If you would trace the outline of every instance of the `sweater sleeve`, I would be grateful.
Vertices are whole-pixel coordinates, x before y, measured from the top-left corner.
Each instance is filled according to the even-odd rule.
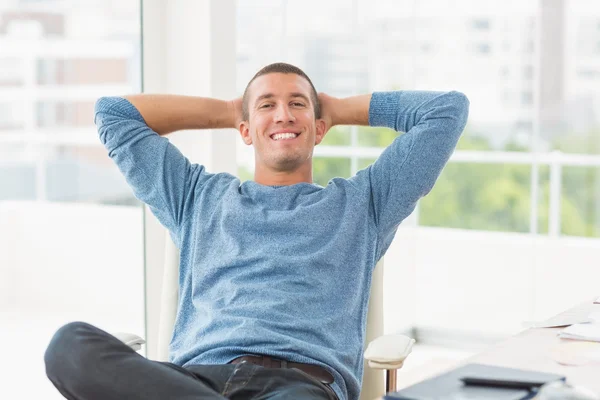
[[[94,120],[102,143],[106,148],[111,159],[115,162],[138,199],[147,204],[158,219],[170,232],[175,242],[179,246],[179,228],[187,208],[191,204],[195,188],[209,176],[201,165],[193,164],[166,138],[160,136],[147,125],[139,112],[128,100],[118,97],[103,97],[96,102]]]
[[[389,246],[399,225],[415,208],[418,200],[430,192],[441,172],[454,150],[468,119],[469,101],[465,95],[459,92],[397,91],[395,92],[377,92],[372,95],[369,112],[369,125],[387,127],[406,134],[400,135],[389,145],[372,165],[357,174],[357,178],[367,181],[370,188],[373,215],[379,239],[377,260],[383,255]]]

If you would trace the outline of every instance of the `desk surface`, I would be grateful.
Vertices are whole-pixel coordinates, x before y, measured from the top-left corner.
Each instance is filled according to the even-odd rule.
[[[559,364],[555,359],[555,353],[561,349],[567,355],[575,351],[582,350],[592,351],[596,354],[600,354],[600,343],[567,340],[561,339],[556,335],[564,328],[533,328],[524,331],[452,367],[453,368],[470,363],[477,363],[514,368],[560,374],[566,376],[570,383],[583,386],[600,395],[600,359],[596,358],[597,361],[575,366]],[[584,319],[592,312],[600,312],[600,304],[593,304],[593,299],[561,313],[557,317],[564,314],[579,315]],[[441,373],[446,372],[445,368]]]
[[[478,363],[515,368],[541,371],[560,374],[566,376],[569,382],[577,385],[581,385],[600,394],[600,360],[582,365],[562,365],[555,361],[555,353],[561,349],[563,355],[573,354],[578,350],[589,349],[594,352],[600,352],[600,343],[585,342],[560,339],[557,335],[562,328],[533,328],[522,332],[494,346],[489,349],[466,360],[465,363]],[[585,317],[591,312],[600,311],[600,304],[593,304],[592,300],[561,313],[576,313]]]

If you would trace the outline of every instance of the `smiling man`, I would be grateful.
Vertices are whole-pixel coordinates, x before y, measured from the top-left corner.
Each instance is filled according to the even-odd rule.
[[[327,121],[322,119],[320,103],[311,81],[300,70],[301,75],[289,67],[289,73],[282,73],[275,65],[272,73],[268,67],[257,74],[248,86],[242,99],[243,119],[239,127],[244,142],[248,145],[254,145],[255,153],[255,181],[264,185],[288,185],[301,182],[312,183],[312,155],[314,146],[319,144],[325,135],[327,128]]]
[[[400,223],[413,211],[418,200],[430,191],[454,149],[467,121],[469,102],[461,92],[387,91],[341,99],[318,93],[305,73],[290,64],[276,63],[261,69],[249,83],[242,98],[229,101],[189,96],[141,95],[102,98],[96,103],[95,118],[101,140],[140,200],[148,204],[180,249],[180,284],[178,312],[170,347],[170,363],[147,360],[104,331],[81,321],[67,324],[56,332],[45,354],[47,376],[67,399],[359,399],[363,364],[363,346],[371,275],[378,260],[386,253]],[[384,126],[407,134],[399,135],[373,164],[348,179],[334,177],[325,188],[312,182],[312,152],[333,125],[361,125]],[[164,136],[172,132],[187,129],[238,128],[243,141],[255,149],[255,180],[242,183],[229,173],[208,173],[201,164],[192,164]]]

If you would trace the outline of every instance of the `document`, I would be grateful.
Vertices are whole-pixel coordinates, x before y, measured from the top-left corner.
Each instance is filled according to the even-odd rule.
[[[581,323],[572,325],[566,328],[559,333],[560,338],[589,341],[600,342],[600,322],[593,322],[591,323]]]
[[[600,322],[600,306],[596,305],[593,305],[591,314],[589,309],[578,308],[567,311],[543,321],[538,321],[524,322],[523,324],[528,328],[546,328],[563,327],[575,324],[581,324],[595,322]],[[596,300],[600,302],[600,298]]]

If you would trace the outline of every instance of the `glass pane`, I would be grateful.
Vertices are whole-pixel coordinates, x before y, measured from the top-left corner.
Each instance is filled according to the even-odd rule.
[[[238,58],[237,63],[238,91],[242,93],[248,82],[259,69],[268,64],[283,61],[296,65],[306,72],[319,92],[326,92],[336,96],[345,96],[367,92],[369,83],[366,38],[358,29],[360,22],[356,17],[358,2],[335,0],[324,2],[316,0],[309,0],[298,3],[281,0],[237,2],[237,13],[239,24],[237,39]],[[251,30],[244,21],[253,20]],[[309,23],[296,23],[300,19],[306,19]],[[267,47],[270,51],[264,51]]]
[[[478,1],[462,0],[451,2],[436,0],[413,1],[385,0],[370,1],[362,0],[362,4],[369,33],[369,54],[372,61],[369,67],[370,87],[379,90],[458,90],[464,92],[471,101],[469,123],[464,133],[464,141],[471,140],[476,142],[483,140],[491,150],[529,150],[535,117],[534,91],[538,77],[534,66],[540,50],[534,45],[537,25],[538,1],[511,2],[510,6],[491,0]],[[407,11],[398,14],[399,8]]]
[[[326,186],[330,179],[337,177],[349,178],[351,170],[351,160],[347,158],[313,158],[313,181],[322,186]]]
[[[254,178],[254,171],[251,169],[247,167],[242,165],[238,165],[238,175],[237,175],[241,182],[242,182],[255,179]]]
[[[367,158],[365,159],[359,159],[358,162],[358,170],[361,170],[367,167],[376,161],[376,159],[372,158]]]
[[[140,4],[139,0],[109,1],[42,0],[1,3],[0,14],[2,25],[0,32],[0,126],[0,308],[2,353],[14,373],[0,385],[0,398],[63,399],[46,376],[43,355],[54,332],[64,324],[78,320],[88,322],[110,332],[144,333],[143,209],[101,144],[93,122],[93,105],[98,97],[139,92],[141,87]]]
[[[328,131],[325,136],[323,140],[320,144],[322,146],[349,146],[351,143],[351,126],[335,126]]]
[[[562,172],[561,203],[560,214],[561,212],[561,233],[570,236],[600,237],[600,168],[596,167],[564,167]]]
[[[584,2],[576,0],[566,0],[564,10],[553,16],[555,23],[564,28],[549,39],[549,43],[556,36],[559,40],[546,50],[546,59],[554,65],[547,70],[548,78],[552,85],[545,86],[540,118],[541,122],[542,136],[548,143],[549,148],[571,153],[600,154],[600,65],[597,61],[600,57],[600,30],[598,26],[600,19],[600,9],[595,2]]]
[[[561,174],[560,185],[555,202],[560,203],[560,208],[551,209],[551,169],[547,166],[541,166],[540,171],[540,183],[539,220],[538,232],[544,234],[555,234],[555,232],[550,232],[550,225],[555,226],[557,235],[591,237],[600,237],[600,189],[600,167],[578,167],[566,166],[556,172]],[[557,227],[560,222],[560,228]]]
[[[503,165],[464,163],[450,163],[443,171],[432,191],[420,201],[418,218],[420,225],[453,228],[498,231],[529,232],[530,198],[530,167],[519,165]]]
[[[358,134],[358,145],[362,147],[386,147],[400,134],[395,131],[391,129],[386,128],[374,127],[364,127],[362,126],[358,128],[357,136]]]

